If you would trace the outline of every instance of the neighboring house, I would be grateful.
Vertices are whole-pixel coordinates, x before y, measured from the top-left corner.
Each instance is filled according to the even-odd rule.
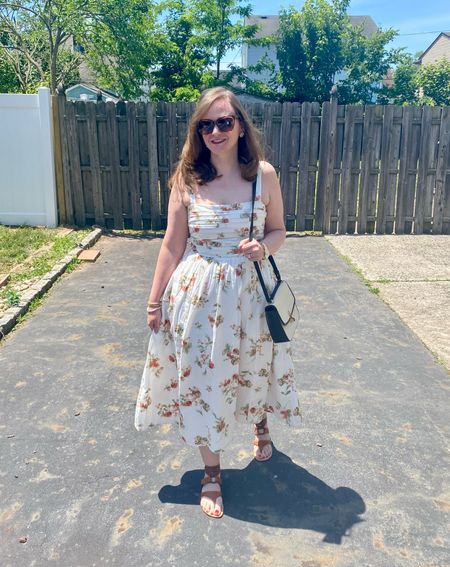
[[[450,61],[450,32],[441,32],[437,37],[431,44],[422,54],[418,59],[418,64],[426,64],[435,63],[441,59],[446,58]]]
[[[67,100],[78,101],[76,100],[92,101],[97,102],[97,101],[101,95],[101,100],[105,102],[112,101],[116,103],[119,101],[119,95],[115,92],[100,88],[92,84],[84,83],[80,83],[78,84],[66,89],[65,93]]]
[[[92,70],[88,66],[83,56],[80,64],[78,68],[79,73],[81,82],[90,84],[95,82],[95,76]],[[64,49],[84,55],[85,51],[83,46],[75,42],[73,36],[69,35],[62,45]]]
[[[242,48],[242,67],[245,68],[254,65],[266,54],[274,64],[277,71],[279,69],[275,45],[265,46],[256,46],[244,44]],[[245,25],[258,25],[259,29],[255,36],[256,38],[269,37],[276,33],[279,28],[279,16],[260,16],[254,15],[244,19]],[[369,37],[379,29],[373,20],[370,16],[349,16],[350,21],[353,26],[362,26],[364,35]],[[251,79],[265,81],[269,79],[270,74],[268,71],[258,74],[250,72],[248,74]],[[340,74],[337,80],[342,80],[346,76]]]

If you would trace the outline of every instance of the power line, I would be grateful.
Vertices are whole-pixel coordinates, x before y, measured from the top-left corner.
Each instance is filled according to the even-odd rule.
[[[442,32],[441,30],[439,31],[427,31],[423,32],[407,33],[402,33],[396,34],[399,36],[411,36],[416,35],[431,34],[448,33],[446,32]]]

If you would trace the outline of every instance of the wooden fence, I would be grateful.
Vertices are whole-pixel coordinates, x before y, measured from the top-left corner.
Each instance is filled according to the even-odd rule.
[[[245,106],[263,135],[266,157],[275,167],[279,175],[284,201],[286,226],[288,230],[314,230],[326,233],[415,233],[450,234],[450,107],[339,106],[333,98],[321,106],[317,103],[254,103]],[[160,229],[166,227],[168,195],[167,180],[183,146],[189,119],[194,107],[189,103],[117,103],[69,102],[62,96],[54,96],[55,148],[60,222],[80,226],[94,223],[109,228]]]

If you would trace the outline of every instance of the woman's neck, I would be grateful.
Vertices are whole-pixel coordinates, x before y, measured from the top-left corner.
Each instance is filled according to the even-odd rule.
[[[238,172],[240,176],[240,168],[238,160],[237,155],[230,158],[230,156],[211,156],[211,162],[214,167],[219,175],[226,176],[232,176],[238,174]]]

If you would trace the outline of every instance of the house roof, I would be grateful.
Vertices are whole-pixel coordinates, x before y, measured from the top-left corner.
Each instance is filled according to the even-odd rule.
[[[423,57],[427,54],[430,49],[434,46],[439,39],[443,36],[448,37],[446,38],[450,39],[450,32],[441,32],[434,40],[424,51],[418,59],[419,62],[421,62]]]
[[[79,83],[66,89],[66,97],[71,99],[71,92],[81,90],[88,91],[94,95],[96,95],[100,91],[103,100],[111,100],[114,102],[119,102],[119,95],[115,92],[108,89],[102,88],[90,83]]]
[[[255,36],[257,38],[270,36],[278,30],[279,26],[279,21],[280,19],[278,15],[252,15],[252,16],[245,18],[245,24],[250,25],[258,25],[260,28]],[[354,27],[362,26],[364,35],[369,37],[378,30],[378,28],[371,16],[365,15],[360,16],[349,16],[350,22]]]

